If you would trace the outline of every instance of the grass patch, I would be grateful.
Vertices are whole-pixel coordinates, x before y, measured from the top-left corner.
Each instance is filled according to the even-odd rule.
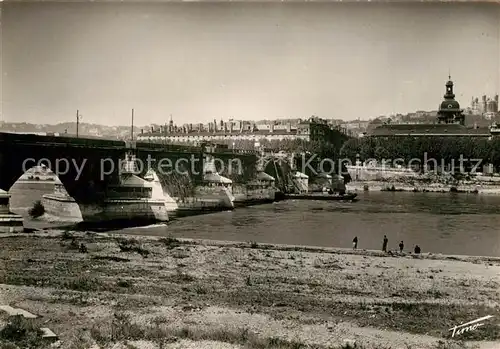
[[[197,294],[201,295],[203,294],[207,294],[208,292],[207,288],[205,286],[201,285],[195,285],[192,287],[192,291]]]
[[[357,343],[353,345],[348,343],[329,346],[308,344],[276,336],[264,338],[246,328],[201,328],[184,326],[180,327],[171,326],[168,319],[161,316],[151,319],[149,323],[140,325],[132,321],[129,315],[121,314],[115,314],[113,318],[96,325],[91,329],[91,336],[97,343],[106,344],[119,341],[144,340],[152,341],[161,345],[174,342],[178,339],[186,339],[194,341],[202,341],[207,340],[239,345],[246,349],[352,349],[389,349],[390,347],[378,345],[374,346],[365,346]],[[453,341],[440,341],[430,349],[453,349],[466,348],[463,342]]]
[[[117,281],[117,286],[119,287],[128,288],[133,287],[133,282],[129,280],[121,280],[121,279]]]
[[[128,315],[121,313],[115,313],[113,318],[110,323],[95,325],[91,328],[91,336],[98,343],[102,344],[119,341],[128,340],[134,340],[147,339],[146,334],[146,328],[138,325],[130,321],[130,317]]]
[[[61,239],[64,240],[73,240],[74,238],[73,234],[72,234],[68,231],[64,231],[61,236]]]
[[[161,317],[151,319],[149,324],[141,325],[132,322],[130,316],[123,314],[115,314],[114,317],[105,323],[97,324],[91,329],[91,336],[95,339],[97,343],[103,344],[112,342],[129,340],[149,340],[158,343],[166,343],[175,341],[177,339],[187,339],[195,341],[199,341],[208,340],[233,344],[241,345],[249,349],[288,349],[317,348],[319,349],[327,347],[313,346],[278,338],[261,338],[251,332],[247,329],[232,329],[220,328],[202,329],[191,327],[169,327],[168,320]]]
[[[121,252],[135,252],[139,254],[143,257],[146,258],[150,253],[151,252],[147,250],[142,247],[137,240],[133,238],[132,239],[128,239],[120,238],[122,239],[117,239],[117,242]]]
[[[0,332],[0,343],[2,344],[2,348],[25,348],[44,348],[48,347],[49,343],[43,343],[42,333],[39,329],[38,322],[34,319],[28,319],[20,315],[10,317],[9,321],[5,327]]]
[[[127,262],[131,261],[129,259],[115,256],[92,256],[92,259],[97,260],[107,261],[120,262]]]
[[[447,330],[453,327],[487,315],[500,316],[500,311],[494,308],[489,308],[482,305],[449,305],[426,303],[394,303],[392,304],[379,304],[379,306],[389,307],[392,311],[384,313],[380,313],[377,318],[378,323],[375,327],[383,326],[393,330],[421,334],[427,334],[444,338],[451,339],[451,331]],[[483,326],[474,331],[464,333],[460,335],[460,340],[486,340],[495,341],[500,339],[500,327],[493,322],[486,321]],[[357,321],[363,325],[370,326],[375,326],[368,318],[360,316]]]
[[[0,275],[0,282],[6,284],[10,285],[29,286],[33,286],[44,287],[49,286],[53,284],[49,278],[39,277],[30,275],[14,274]]]
[[[172,249],[177,247],[181,245],[182,243],[178,239],[168,236],[170,237],[158,239],[160,242],[164,244],[167,248],[168,249]]]
[[[170,279],[174,282],[178,283],[187,282],[191,282],[197,279],[193,276],[180,270],[181,269],[177,269],[176,274],[172,275]]]
[[[388,309],[388,311],[377,311],[376,317],[370,317],[371,311],[364,303],[349,303],[318,297],[313,294],[306,294],[299,292],[294,292],[294,286],[306,285],[310,287],[315,286],[322,287],[321,283],[313,285],[314,281],[298,280],[294,284],[291,279],[286,283],[290,286],[288,290],[280,291],[276,288],[266,289],[256,286],[262,283],[271,285],[271,283],[262,278],[252,277],[251,279],[243,278],[242,287],[211,293],[212,301],[221,302],[229,306],[258,306],[261,313],[274,317],[275,313],[273,305],[282,303],[285,298],[288,304],[293,304],[293,308],[320,318],[327,308],[328,316],[339,317],[363,327],[371,327],[417,334],[427,334],[438,338],[451,339],[451,327],[488,315],[492,315],[496,318],[500,316],[500,309],[479,304],[465,305],[427,303],[421,302],[415,303],[397,302],[372,304],[372,308]],[[492,321],[474,331],[462,334],[459,340],[477,340],[496,341],[500,339],[500,328]],[[279,278],[273,278],[274,285],[280,282]],[[340,292],[346,293],[347,289]],[[249,283],[255,287],[250,287]]]
[[[80,246],[77,241],[76,238],[73,237],[70,244],[69,243],[68,249],[73,250],[79,250],[80,248]]]
[[[65,283],[65,288],[71,289],[77,291],[89,292],[90,291],[95,291],[99,289],[100,285],[99,281],[97,279],[84,276],[69,281]]]

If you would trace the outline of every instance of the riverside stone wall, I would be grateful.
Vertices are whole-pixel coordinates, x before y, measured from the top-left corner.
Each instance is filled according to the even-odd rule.
[[[395,191],[418,192],[438,192],[442,193],[457,192],[480,194],[487,194],[500,195],[500,184],[460,184],[456,185],[436,183],[425,184],[419,183],[412,185],[395,181],[394,182],[388,181],[389,182],[373,181],[355,181],[346,185],[348,191]]]

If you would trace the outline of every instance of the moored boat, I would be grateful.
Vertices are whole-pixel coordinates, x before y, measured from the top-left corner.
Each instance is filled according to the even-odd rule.
[[[316,192],[314,193],[288,194],[285,194],[286,199],[307,200],[315,200],[336,201],[352,201],[356,200],[357,193],[332,193],[324,192],[322,193]]]

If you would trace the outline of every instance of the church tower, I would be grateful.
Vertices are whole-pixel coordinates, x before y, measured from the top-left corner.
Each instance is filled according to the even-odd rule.
[[[174,131],[174,126],[173,119],[172,115],[170,115],[169,128],[169,133],[173,133]]]
[[[449,76],[449,79],[446,83],[446,92],[444,96],[444,101],[442,101],[439,107],[438,114],[438,123],[453,124],[459,124],[464,125],[465,117],[463,114],[463,110],[461,109],[459,103],[455,99],[455,95],[453,91],[453,81],[451,80],[451,76]]]

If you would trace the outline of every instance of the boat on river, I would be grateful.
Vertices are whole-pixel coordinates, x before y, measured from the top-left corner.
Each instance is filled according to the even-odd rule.
[[[357,193],[337,193],[323,192],[321,193],[315,192],[311,193],[289,194],[285,194],[286,199],[303,200],[314,200],[335,201],[356,201]]]

